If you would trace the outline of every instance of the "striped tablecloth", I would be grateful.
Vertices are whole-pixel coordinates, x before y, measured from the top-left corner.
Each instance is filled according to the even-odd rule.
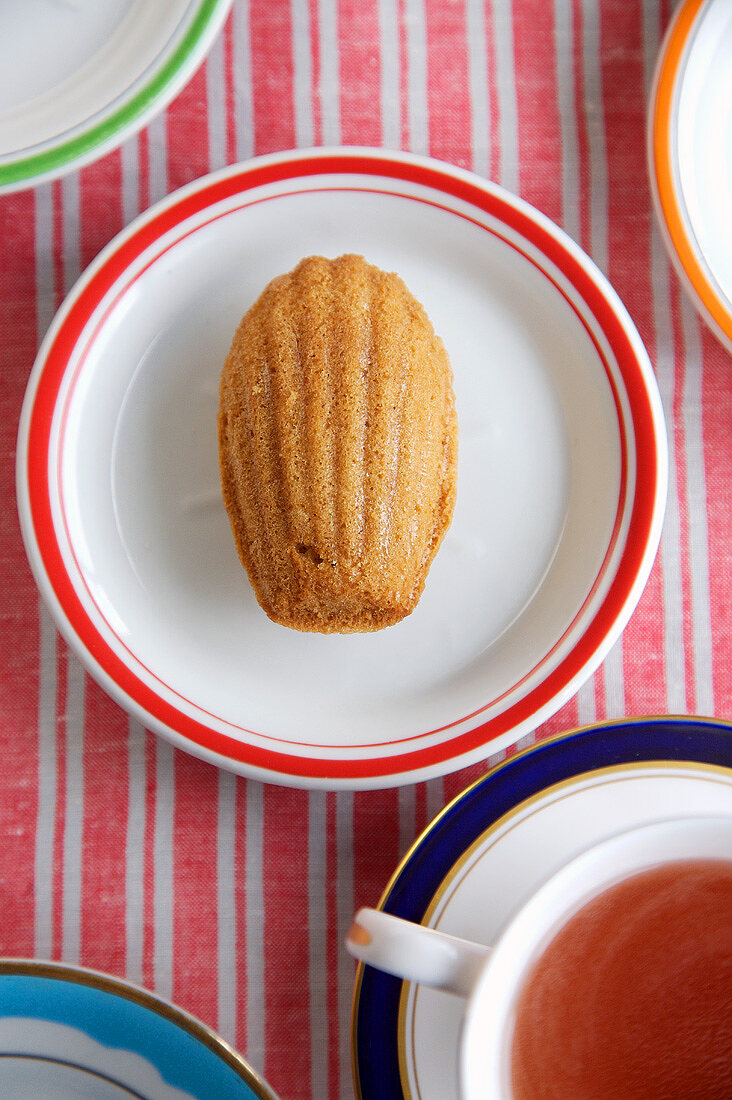
[[[401,854],[437,810],[482,768],[423,784],[374,793],[307,793],[238,779],[171,748],[132,721],[87,677],[41,605],[23,552],[14,502],[14,450],[20,404],[37,346],[63,296],[98,251],[143,208],[197,176],[236,160],[295,146],[345,143],[409,149],[468,167],[518,193],[565,228],[609,276],[640,330],[656,370],[669,426],[671,473],[668,509],[660,551],[648,586],[623,637],[579,695],[534,734],[536,738],[608,717],[657,713],[732,714],[732,621],[728,586],[732,562],[732,361],[703,326],[680,288],[654,225],[645,162],[645,108],[655,60],[672,5],[666,0],[238,0],[207,61],[164,113],[118,151],[64,180],[0,198],[0,611],[0,831],[0,954],[62,959],[122,975],[159,992],[211,1024],[247,1056],[285,1100],[352,1097],[349,1042],[353,965],[340,946],[354,906],[376,902]]]

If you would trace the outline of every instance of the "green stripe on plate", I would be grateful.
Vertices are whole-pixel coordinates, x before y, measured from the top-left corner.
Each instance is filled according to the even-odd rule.
[[[213,19],[222,7],[228,7],[229,0],[202,0],[198,12],[181,42],[169,59],[144,87],[127,103],[101,122],[63,144],[0,166],[0,187],[26,182],[31,186],[34,178],[66,168],[112,138],[119,132],[121,143],[125,131],[160,97],[189,59]]]

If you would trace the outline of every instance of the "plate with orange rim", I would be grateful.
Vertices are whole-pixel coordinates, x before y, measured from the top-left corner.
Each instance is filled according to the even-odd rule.
[[[297,150],[249,161],[195,181],[142,214],[89,266],[53,321],[30,377],[20,423],[16,468],[21,525],[31,567],[60,629],[99,683],[146,726],[212,763],[256,778],[300,786],[338,789],[394,786],[455,770],[508,746],[562,705],[597,666],[622,631],[640,596],[658,547],[668,482],[665,424],[653,370],[637,332],[610,284],[575,243],[532,207],[488,181],[438,161],[375,149]],[[335,256],[357,252],[379,267],[399,273],[422,302],[452,360],[459,427],[458,492],[454,515],[415,612],[393,627],[363,635],[310,635],[276,625],[261,611],[240,565],[220,493],[216,427],[219,374],[236,326],[268,281],[313,253]]]
[[[624,830],[670,818],[708,815],[732,816],[732,723],[708,718],[659,716],[603,723],[550,738],[510,758],[460,793],[421,834],[395,871],[377,907],[392,914],[479,943],[490,944],[523,903],[543,882],[587,848]],[[357,1100],[457,1100],[457,1050],[463,1002],[459,998],[400,979],[360,963],[357,971],[352,1014],[353,1065]]]
[[[732,7],[727,0],[683,0],[670,23],[658,59],[648,115],[648,161],[654,204],[667,249],[697,309],[728,351],[732,351],[732,122]]]

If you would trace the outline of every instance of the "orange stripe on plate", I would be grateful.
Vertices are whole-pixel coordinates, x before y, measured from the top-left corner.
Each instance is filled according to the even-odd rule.
[[[708,274],[700,264],[684,223],[681,201],[674,183],[672,164],[672,120],[674,95],[681,73],[685,50],[697,18],[706,0],[686,0],[678,10],[669,28],[661,53],[652,106],[652,142],[653,172],[658,200],[666,230],[684,273],[700,305],[712,323],[728,340],[732,342],[732,318],[725,304],[715,292],[710,283]]]

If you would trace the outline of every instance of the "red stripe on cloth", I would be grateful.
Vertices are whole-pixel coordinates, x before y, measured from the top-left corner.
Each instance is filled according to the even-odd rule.
[[[263,936],[264,950],[264,988],[260,995],[265,1008],[265,1035],[266,1053],[264,1075],[276,1091],[290,1100],[310,1100],[310,992],[308,858],[308,792],[267,786],[263,792],[263,870],[264,892]]]
[[[489,153],[489,178],[497,182],[501,179],[503,152],[501,148],[499,98],[497,76],[497,65],[495,32],[494,23],[494,10],[492,4],[487,4],[485,14],[488,95],[490,138]]]
[[[213,1027],[217,1025],[217,804],[218,780],[216,768],[178,751],[174,756],[174,774],[175,792],[172,854],[174,871],[173,944],[173,1001]]]
[[[147,209],[150,204],[150,151],[149,130],[145,127],[138,136],[138,210],[142,211]]]
[[[0,586],[3,592],[0,638],[0,735],[2,739],[3,783],[0,805],[0,832],[4,841],[0,847],[0,954],[32,955],[34,940],[34,834],[37,809],[37,758],[33,733],[38,723],[38,655],[39,649],[38,598],[23,549],[15,508],[14,461],[17,426],[24,387],[36,351],[34,208],[32,191],[0,199],[0,457],[0,485],[4,506],[0,511]]]
[[[236,886],[235,895],[236,956],[232,964],[235,969],[237,988],[236,1048],[246,1056],[248,1044],[249,1014],[264,1011],[259,1004],[250,1005],[247,998],[248,980],[247,942],[246,935],[248,919],[261,919],[261,913],[248,914],[247,846],[247,797],[250,787],[244,779],[237,779],[237,789],[235,807],[234,869]]]
[[[342,0],[339,6],[340,97],[341,115],[341,136],[344,144],[361,144],[377,146],[383,141],[379,106],[380,102],[381,60],[376,45],[379,41],[379,16],[377,0]]]
[[[339,864],[336,795],[329,792],[326,797],[325,876],[326,932],[325,962],[327,977],[325,1000],[328,1028],[328,1100],[338,1100],[346,1083],[340,1081],[339,1020],[339,960],[342,949],[338,919],[338,878]]]
[[[41,890],[52,892],[52,940],[51,959],[60,961],[63,957],[64,832],[66,817],[65,813],[66,805],[65,797],[67,770],[67,727],[66,714],[68,649],[59,635],[57,646],[56,740],[56,768],[55,813],[52,882],[39,884]]]
[[[702,414],[704,430],[704,456],[707,504],[707,533],[710,561],[715,564],[709,575],[712,651],[714,678],[714,715],[732,717],[732,664],[729,658],[732,651],[732,602],[730,598],[730,578],[732,574],[732,433],[732,388],[730,384],[732,359],[704,325],[702,332]]]
[[[587,115],[588,105],[585,83],[583,38],[584,6],[581,0],[573,0],[573,74],[574,78],[578,164],[580,243],[587,252],[592,253],[592,246],[590,216],[590,193],[592,185]]]
[[[561,708],[545,722],[540,725],[535,732],[537,742],[538,741],[575,728],[579,725],[579,714],[577,696],[575,695]]]
[[[52,247],[55,303],[57,309],[61,304],[65,295],[64,247],[63,232],[63,197],[61,180],[52,183],[53,235]]]
[[[522,196],[559,224],[562,215],[561,192],[562,164],[561,133],[558,103],[554,33],[553,5],[543,0],[528,0],[514,15],[513,29],[516,91],[518,110],[519,166],[519,189]]]
[[[250,0],[250,23],[254,120],[254,139],[256,152],[262,154],[294,147],[296,143],[293,98],[292,26],[290,4],[283,2],[276,3],[271,0]]]
[[[223,31],[224,75],[225,86],[226,138],[226,163],[234,163],[237,158],[236,108],[236,95],[234,83],[234,73],[235,69],[233,31],[233,12],[230,12],[225,23]]]
[[[355,793],[353,801],[353,846],[354,910],[364,906],[375,906],[383,892],[392,873],[402,854],[399,849],[399,807],[398,792],[395,788],[378,791]]]
[[[400,118],[401,128],[401,147],[406,150],[410,149],[411,138],[410,127],[409,100],[409,54],[407,4],[407,0],[397,0],[398,20],[397,31],[398,35],[399,85],[401,114]]]
[[[645,157],[645,81],[641,7],[618,0],[610,0],[602,6],[600,59],[607,158],[608,201],[608,275],[635,322],[646,345],[652,347],[654,343],[653,288],[650,277],[652,216]],[[641,607],[637,608],[625,630],[624,651],[625,709],[629,713],[656,712],[666,710],[664,643],[665,622],[661,586],[655,582],[647,590]]]
[[[484,775],[488,769],[485,761],[466,768],[461,769],[446,776],[444,780],[445,803],[448,803],[469,786]]]
[[[427,75],[427,97],[429,128],[429,146],[431,155],[467,168],[473,164],[470,145],[471,125],[471,107],[469,89],[466,16],[463,5],[446,5],[438,0],[426,0]]]
[[[308,0],[309,6],[310,26],[309,43],[303,43],[303,49],[309,44],[311,55],[311,87],[310,91],[313,131],[313,144],[318,145],[322,144],[322,79],[319,28],[319,9],[318,0]]]
[[[116,151],[84,169],[80,175],[79,199],[80,241],[80,267],[82,271],[124,226],[122,207],[122,169],[120,152]]]
[[[86,677],[85,701],[86,721],[83,761],[84,783],[84,804],[80,949],[80,961],[83,965],[124,976],[126,960],[126,849],[129,789],[127,737],[128,721],[124,713],[90,678]]]
[[[168,191],[172,191],[207,173],[209,169],[208,111],[205,63],[169,106],[167,111],[168,169]]]

